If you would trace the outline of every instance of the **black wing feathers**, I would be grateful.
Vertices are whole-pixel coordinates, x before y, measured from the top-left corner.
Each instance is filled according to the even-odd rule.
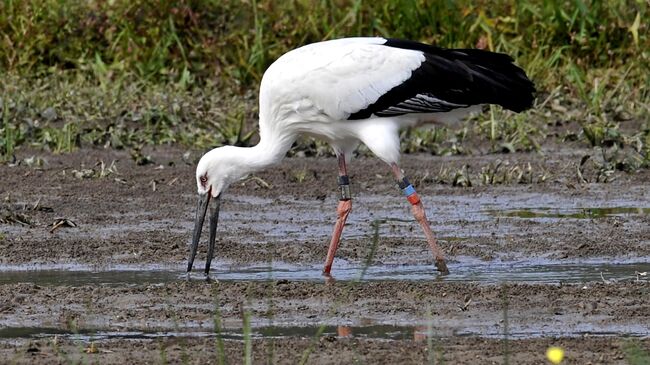
[[[444,112],[463,107],[480,104],[497,104],[507,109],[518,112],[528,109],[532,106],[535,88],[522,69],[513,64],[513,60],[509,55],[476,49],[446,49],[411,41],[388,39],[384,46],[423,51],[426,60],[414,71],[409,79],[385,93],[374,103],[365,108],[350,115],[348,119],[365,119],[372,115],[383,116],[400,115],[410,113],[425,113]]]

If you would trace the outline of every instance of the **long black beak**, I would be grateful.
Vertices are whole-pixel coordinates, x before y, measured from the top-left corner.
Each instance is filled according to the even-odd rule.
[[[213,256],[216,237],[216,232],[219,215],[220,201],[220,195],[213,199],[211,199],[211,194],[209,191],[207,194],[199,195],[198,205],[196,212],[195,224],[188,262],[188,266],[187,270],[189,273],[192,269],[198,246],[205,217],[208,210],[208,206],[210,206],[210,227],[208,252],[206,260],[205,273],[208,274],[210,269],[211,263]],[[210,204],[210,200],[212,200],[212,204]]]

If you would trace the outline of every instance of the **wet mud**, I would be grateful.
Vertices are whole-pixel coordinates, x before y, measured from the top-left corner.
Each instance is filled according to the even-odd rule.
[[[359,157],[350,166],[354,204],[333,269],[333,281],[320,276],[334,219],[337,200],[335,159],[287,158],[282,164],[233,186],[223,197],[215,258],[210,279],[201,274],[206,252],[205,237],[191,276],[184,273],[196,202],[193,162],[200,154],[171,148],[146,151],[155,163],[138,167],[125,151],[87,149],[67,155],[48,155],[34,151],[22,151],[23,158],[38,154],[47,161],[43,166],[0,165],[0,359],[16,363],[86,362],[113,363],[218,363],[221,358],[239,363],[248,352],[255,363],[296,363],[307,357],[309,363],[393,362],[418,363],[443,359],[450,363],[543,363],[547,346],[562,346],[567,352],[567,363],[626,364],[637,354],[650,351],[650,172],[618,173],[610,183],[584,183],[576,172],[584,151],[575,149],[526,154],[439,157],[422,155],[405,156],[402,166],[421,195],[434,230],[449,260],[450,276],[437,275],[425,238],[392,180],[390,170],[374,158]],[[465,168],[476,176],[500,161],[516,166],[532,166],[546,175],[543,183],[478,184],[466,188],[439,182],[441,174]]]

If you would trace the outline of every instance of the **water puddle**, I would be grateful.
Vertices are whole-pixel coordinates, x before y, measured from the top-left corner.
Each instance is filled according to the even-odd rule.
[[[0,273],[0,285],[29,282],[41,286],[71,286],[75,287],[87,285],[91,285],[112,286],[116,287],[125,286],[134,286],[144,284],[154,284],[172,282],[181,280],[183,276],[177,271],[157,270],[145,271],[123,270],[93,271],[81,270],[40,270],[18,271],[5,271]]]
[[[469,282],[487,284],[492,284],[506,281],[511,282],[549,284],[562,283],[578,283],[607,280],[611,281],[636,279],[636,273],[650,272],[650,263],[629,263],[611,264],[602,262],[569,264],[559,263],[546,263],[532,264],[528,262],[485,262],[468,260],[459,265],[450,264],[451,275],[439,276],[433,265],[392,265],[370,266],[365,269],[358,267],[343,265],[336,266],[332,273],[337,281],[345,281],[362,280],[366,281],[385,280],[417,281],[422,280],[437,280],[441,282]],[[244,268],[232,271],[217,271],[214,275],[220,280],[267,280],[271,279],[304,280],[322,280],[321,267],[260,266]],[[647,276],[639,276],[640,280]]]
[[[611,199],[603,202],[601,207],[588,198],[571,198],[541,193],[523,193],[512,196],[508,195],[448,196],[427,196],[427,211],[435,220],[435,232],[442,236],[457,236],[470,237],[491,234],[483,228],[477,229],[477,224],[494,222],[496,217],[546,220],[569,219],[592,219],[618,216],[639,217],[650,215],[650,206],[640,206],[640,199]],[[328,200],[321,202],[295,200],[292,196],[272,200],[238,195],[229,199],[230,209],[224,209],[221,219],[225,222],[220,229],[229,230],[228,235],[251,231],[257,234],[249,239],[253,243],[267,242],[269,237],[280,242],[291,242],[309,240],[315,237],[328,237],[331,233],[335,203]],[[355,198],[357,209],[350,215],[344,236],[348,239],[368,237],[372,229],[370,222],[387,220],[380,228],[380,237],[401,237],[420,234],[418,230],[412,233],[412,228],[417,225],[401,198],[382,195],[361,195]],[[458,225],[459,221],[472,222],[471,226]],[[502,224],[502,234],[511,229]],[[191,231],[190,221],[184,229]],[[247,213],[255,210],[253,215]]]
[[[115,339],[148,339],[164,337],[214,337],[219,336],[224,339],[241,340],[244,334],[241,328],[233,329],[222,329],[219,333],[207,331],[130,331],[90,330],[85,329],[76,331],[71,331],[54,328],[30,327],[11,327],[0,329],[0,339],[31,338],[46,338],[55,336],[69,338],[74,340],[91,341]],[[391,339],[395,340],[409,338],[413,338],[414,334],[420,331],[419,327],[411,326],[387,325],[373,325],[361,327],[341,326],[271,326],[252,328],[250,334],[254,338],[286,338],[291,337],[304,338],[313,337],[320,331],[323,336],[357,337]]]
[[[584,219],[591,219],[618,216],[631,216],[650,215],[650,208],[632,207],[611,207],[589,208],[553,208],[544,207],[540,208],[532,208],[505,210],[489,210],[490,215],[501,217],[530,218],[561,218]]]
[[[483,284],[506,282],[544,284],[629,281],[636,280],[650,281],[650,259],[640,262],[618,262],[594,261],[570,263],[531,261],[519,262],[491,261],[488,262],[467,258],[450,264],[451,274],[444,276],[438,275],[433,265],[372,265],[366,268],[337,261],[333,273],[336,281],[355,281],[401,280],[405,281],[436,280],[442,282],[469,282]],[[81,286],[88,285],[117,286],[132,286],[146,284],[161,284],[188,279],[182,268],[153,269],[149,267],[121,266],[116,270],[93,271],[81,266],[64,270],[51,269],[29,270],[19,267],[0,267],[0,285],[26,282],[44,286],[53,285]],[[240,265],[232,266],[222,262],[215,265],[218,269],[213,271],[210,278],[225,281],[257,281],[280,280],[305,281],[324,281],[321,265],[301,266],[279,263],[244,266]],[[205,276],[196,271],[189,279],[205,280]]]
[[[335,326],[331,325],[293,326],[270,326],[251,328],[249,334],[252,339],[287,338],[304,338],[327,337],[422,341],[428,338],[441,338],[450,335],[437,332],[434,326],[425,324],[419,325],[399,325],[380,324],[364,326]],[[221,329],[218,333],[213,331],[117,331],[98,329],[84,329],[72,331],[55,328],[31,327],[11,327],[0,329],[0,339],[6,340],[25,339],[46,339],[54,337],[86,342],[119,339],[144,340],[149,339],[181,337],[201,337],[208,338],[219,337],[226,340],[243,340],[245,334],[241,328],[233,329]],[[620,336],[645,338],[650,336],[650,330],[644,326],[627,325],[602,328],[580,327],[546,331],[519,329],[507,333],[508,338],[513,339],[554,337],[578,337],[586,335],[593,336]],[[452,334],[456,336],[494,338],[504,337],[503,330],[498,328],[485,332],[478,332],[471,329],[460,329]]]

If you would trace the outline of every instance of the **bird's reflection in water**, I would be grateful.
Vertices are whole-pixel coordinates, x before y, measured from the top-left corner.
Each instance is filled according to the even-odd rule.
[[[415,342],[421,342],[426,341],[429,336],[426,326],[416,326],[415,328],[414,326],[413,338]]]
[[[353,337],[352,328],[348,326],[337,326],[337,333],[339,337]]]
[[[429,329],[425,326],[414,326],[413,329],[413,340],[416,342],[422,342],[427,340],[430,336]],[[345,338],[350,338],[354,337],[353,327],[340,325],[337,328],[337,333],[338,337]],[[405,328],[403,332],[407,332]]]

